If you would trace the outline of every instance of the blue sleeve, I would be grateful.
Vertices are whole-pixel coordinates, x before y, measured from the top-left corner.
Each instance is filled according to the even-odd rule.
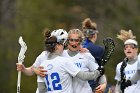
[[[88,49],[92,55],[92,57],[93,55],[98,63],[101,59],[104,53],[104,48],[100,46],[94,45],[93,46],[89,46]]]

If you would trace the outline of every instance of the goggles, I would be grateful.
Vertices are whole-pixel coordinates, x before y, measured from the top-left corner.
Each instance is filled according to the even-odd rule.
[[[68,41],[73,42],[80,42],[82,40],[78,39],[71,38],[69,39],[68,40]]]

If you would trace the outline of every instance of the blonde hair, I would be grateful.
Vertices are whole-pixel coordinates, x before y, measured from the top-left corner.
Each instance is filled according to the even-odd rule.
[[[117,38],[124,41],[124,45],[130,44],[134,44],[137,48],[138,45],[138,42],[136,40],[136,36],[134,36],[131,30],[127,31],[125,30],[121,30],[120,33],[120,35],[117,35]]]
[[[81,30],[77,29],[71,29],[68,33],[68,39],[69,39],[71,34],[78,34],[78,38],[80,39],[80,42],[82,42],[84,38],[84,36]]]
[[[73,34],[78,34],[78,37],[82,39],[84,38],[84,36],[81,30],[77,29],[71,29],[68,33],[68,39],[70,35]]]
[[[120,33],[120,35],[117,35],[117,38],[124,41],[124,42],[129,39],[131,39],[135,40],[136,38],[137,37],[133,35],[132,30],[127,30],[129,31],[123,30],[121,30]]]

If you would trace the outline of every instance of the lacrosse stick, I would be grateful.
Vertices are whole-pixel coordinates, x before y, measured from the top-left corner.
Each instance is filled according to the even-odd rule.
[[[126,76],[124,72],[125,67],[127,66],[128,58],[125,58],[122,63],[120,70],[121,77],[121,81],[119,82],[121,82],[120,87],[122,91],[122,93],[124,93],[124,91],[125,87],[122,87],[123,85],[126,81]]]
[[[113,52],[114,52],[115,44],[113,39],[109,37],[108,37],[103,40],[104,47],[105,45],[105,50],[102,58],[100,62],[98,62],[99,67],[102,68],[105,66],[105,65],[109,60]],[[101,76],[99,76],[96,81],[96,86],[95,84],[96,88],[99,84],[98,83]],[[95,89],[94,90],[95,92]]]
[[[103,45],[104,43],[105,49],[104,54],[101,60],[98,64],[98,65],[102,67],[103,66],[108,62],[113,52],[114,52],[115,44],[112,38],[108,37],[103,40]]]
[[[22,64],[24,61],[25,55],[24,55],[27,49],[26,43],[24,42],[21,36],[20,36],[18,41],[21,46],[21,47],[18,57],[18,63]],[[18,75],[17,86],[17,93],[20,93],[20,87],[21,75],[21,71],[18,71]]]

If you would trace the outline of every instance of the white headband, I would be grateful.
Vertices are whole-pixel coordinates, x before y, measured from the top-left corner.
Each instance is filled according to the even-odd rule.
[[[124,44],[124,45],[129,44],[133,44],[138,45],[137,41],[132,39],[129,39],[125,41]]]

